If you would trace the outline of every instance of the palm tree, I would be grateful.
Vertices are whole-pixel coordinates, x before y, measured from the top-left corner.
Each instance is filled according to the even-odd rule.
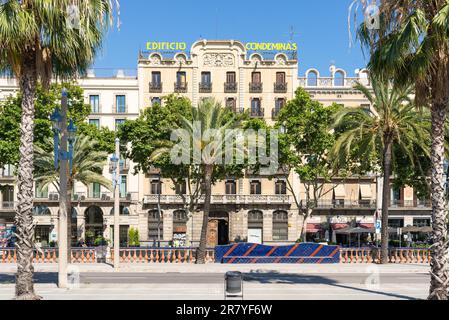
[[[245,147],[243,142],[238,135],[236,138],[232,129],[237,129],[240,125],[240,121],[235,117],[230,116],[230,111],[225,109],[213,99],[204,99],[196,108],[192,106],[192,121],[181,116],[181,127],[183,134],[184,141],[188,139],[187,143],[181,143],[175,146],[161,148],[153,152],[150,158],[155,159],[171,151],[176,150],[176,154],[180,153],[189,155],[190,165],[199,166],[202,178],[201,183],[204,187],[205,198],[203,208],[203,220],[199,246],[196,253],[196,264],[205,264],[207,237],[207,233],[211,200],[211,191],[213,182],[218,170],[223,167],[222,163],[225,153],[233,154],[244,151]],[[230,143],[233,141],[237,143]]]
[[[103,151],[98,151],[98,142],[85,135],[80,135],[76,140],[74,144],[72,167],[72,172],[69,174],[67,184],[67,197],[68,201],[67,206],[68,212],[72,212],[72,194],[75,182],[79,182],[87,187],[93,183],[97,183],[102,186],[112,190],[111,181],[102,175],[104,166],[107,164],[108,154]],[[35,166],[36,164],[35,179],[36,183],[42,188],[46,188],[50,185],[53,185],[59,193],[59,169],[55,170],[54,163],[54,154],[49,152],[43,148],[35,145]],[[53,140],[48,139],[48,146],[53,148]]]
[[[390,203],[390,194],[391,190],[390,181],[392,170],[393,150],[398,150],[409,158],[411,164],[415,162],[414,149],[419,148],[428,154],[428,148],[426,144],[430,141],[429,130],[429,120],[424,111],[418,111],[411,102],[409,97],[412,92],[410,87],[401,87],[372,77],[372,90],[359,83],[354,87],[365,95],[373,107],[368,110],[362,107],[356,108],[346,108],[337,114],[333,128],[342,131],[332,151],[333,156],[340,162],[344,162],[354,156],[354,150],[356,150],[355,158],[365,162],[372,158],[373,154],[378,156],[378,161],[383,173],[382,208],[381,255],[381,264],[389,263],[388,255],[389,235],[388,230],[388,214]]]
[[[447,260],[448,245],[447,238],[445,184],[444,162],[445,154],[444,146],[445,127],[449,97],[449,3],[445,0],[438,0],[426,1],[383,1],[380,7],[380,28],[376,30],[367,30],[366,26],[360,29],[359,34],[363,43],[369,47],[372,54],[370,64],[371,71],[377,74],[387,74],[397,80],[416,82],[416,101],[418,106],[430,107],[432,120],[431,179],[431,186],[433,229],[431,255],[431,282],[429,299],[436,300],[449,300],[449,264]]]
[[[40,299],[34,292],[32,259],[34,246],[34,232],[32,211],[33,207],[33,136],[35,110],[34,105],[37,81],[41,80],[44,87],[48,87],[53,74],[65,78],[69,78],[85,70],[91,63],[97,51],[101,46],[102,40],[112,18],[113,9],[110,0],[85,1],[77,1],[75,6],[72,0],[11,0],[2,2],[0,6],[0,69],[13,71],[17,77],[23,95],[22,108],[20,150],[20,160],[18,170],[18,206],[15,222],[17,229],[17,258],[18,269],[16,279],[16,299]]]

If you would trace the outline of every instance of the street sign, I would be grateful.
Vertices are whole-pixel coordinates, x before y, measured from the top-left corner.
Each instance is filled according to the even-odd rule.
[[[377,220],[376,223],[376,227],[375,225],[376,229],[376,233],[379,234],[381,233],[381,220]]]

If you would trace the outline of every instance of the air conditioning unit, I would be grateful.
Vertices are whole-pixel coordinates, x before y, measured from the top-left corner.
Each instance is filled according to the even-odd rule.
[[[86,196],[85,195],[81,195],[80,198],[81,201],[85,201],[86,200]]]
[[[131,193],[127,193],[126,198],[129,202],[130,201],[132,200],[132,194]]]
[[[55,194],[50,194],[49,196],[49,200],[52,201],[59,201],[59,194],[53,193]]]
[[[107,201],[107,195],[106,194],[102,194],[101,199],[103,201]]]
[[[78,194],[74,194],[73,197],[73,201],[79,201],[79,195]]]

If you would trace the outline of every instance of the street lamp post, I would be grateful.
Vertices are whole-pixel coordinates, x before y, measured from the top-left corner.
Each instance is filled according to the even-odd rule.
[[[67,288],[67,266],[70,261],[69,249],[71,236],[71,230],[68,229],[70,225],[71,213],[68,213],[68,201],[72,200],[67,198],[67,188],[68,176],[72,169],[73,149],[73,145],[75,140],[76,128],[72,120],[67,127],[68,98],[67,89],[62,89],[61,110],[56,109],[51,116],[54,138],[54,163],[55,169],[59,169],[60,186],[59,209],[59,227],[58,252],[59,256],[58,277],[58,286],[61,288]]]
[[[117,138],[115,141],[115,154],[110,158],[113,170],[113,178],[112,178],[114,194],[114,249],[114,269],[117,270],[119,269],[120,260],[120,221],[119,223],[120,215],[120,188],[119,190],[120,182],[120,140]]]

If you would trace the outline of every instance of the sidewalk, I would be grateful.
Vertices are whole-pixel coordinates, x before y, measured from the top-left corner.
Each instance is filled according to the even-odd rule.
[[[119,271],[125,273],[136,273],[140,272],[149,273],[225,273],[229,271],[254,272],[273,272],[297,274],[310,274],[323,273],[327,274],[340,273],[371,273],[375,271],[388,274],[403,273],[415,273],[428,274],[430,270],[430,266],[423,264],[391,264],[387,265],[367,264],[324,264],[320,265],[308,264],[245,264],[237,264],[233,265],[225,264],[208,264],[204,265],[186,264],[134,264],[122,264]],[[103,272],[115,272],[114,268],[110,265],[106,264],[71,264],[70,267],[82,273]],[[58,272],[58,264],[34,264],[35,272]],[[16,264],[0,264],[0,273],[15,273],[17,269]]]

